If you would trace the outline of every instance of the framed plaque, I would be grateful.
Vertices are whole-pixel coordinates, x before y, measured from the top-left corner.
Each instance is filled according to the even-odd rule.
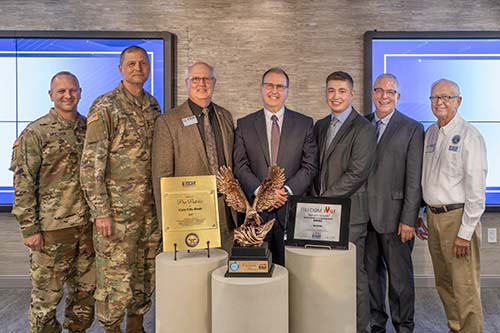
[[[289,200],[287,215],[287,234],[286,245],[300,246],[323,247],[333,249],[348,249],[349,231],[350,203],[350,198],[314,197],[298,197],[292,196]]]
[[[163,251],[185,250],[221,247],[221,242],[220,237],[217,193],[215,176],[212,175],[208,176],[166,177],[161,178],[162,229],[163,235]]]

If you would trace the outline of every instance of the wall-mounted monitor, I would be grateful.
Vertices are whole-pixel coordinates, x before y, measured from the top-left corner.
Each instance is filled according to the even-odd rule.
[[[162,110],[168,110],[174,106],[175,94],[175,35],[165,32],[80,32],[60,31],[56,32],[32,31],[0,31],[0,71],[3,75],[0,99],[3,104],[0,113],[0,193],[0,210],[9,210],[13,200],[12,174],[9,170],[12,144],[25,127],[32,121],[47,113],[52,104],[48,95],[50,78],[57,72],[67,70],[75,74],[79,79],[82,90],[82,97],[77,110],[85,116],[95,98],[115,88],[122,78],[118,70],[120,52],[128,46],[137,45],[147,50],[151,65],[150,79],[145,84],[145,89],[157,98]]]
[[[496,98],[500,84],[500,32],[383,32],[371,31],[364,34],[364,62],[365,66],[364,79],[364,104],[366,113],[373,111],[371,88],[376,77],[383,73],[392,73],[398,78],[401,90],[401,98],[398,105],[398,110],[423,123],[426,128],[436,121],[432,113],[429,99],[431,84],[441,78],[447,78],[457,82],[460,86],[463,99],[459,112],[468,121],[478,128],[486,142],[488,154],[488,169],[486,198],[487,210],[498,210],[500,206],[500,154],[498,154],[497,137],[500,132],[500,107]]]

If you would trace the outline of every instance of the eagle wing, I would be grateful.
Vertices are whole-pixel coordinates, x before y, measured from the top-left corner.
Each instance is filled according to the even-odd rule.
[[[255,210],[259,212],[261,211],[270,209],[274,204],[274,194],[276,189],[280,189],[284,187],[285,181],[285,177],[284,168],[274,165],[269,168],[267,176],[262,183],[256,196],[254,203]]]
[[[217,187],[218,191],[226,196],[225,200],[228,206],[232,208],[241,213],[245,213],[249,204],[243,191],[238,181],[234,176],[231,168],[226,166],[222,166],[219,171],[217,175]]]

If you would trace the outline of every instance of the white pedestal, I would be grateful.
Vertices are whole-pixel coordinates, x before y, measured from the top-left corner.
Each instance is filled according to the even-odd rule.
[[[217,268],[212,274],[212,333],[250,333],[261,332],[288,333],[288,272],[283,266],[275,265],[273,276],[269,278],[225,278],[226,267]]]
[[[332,250],[289,247],[285,248],[286,266],[289,272],[290,317],[290,333],[319,332],[330,332],[347,333],[356,332],[356,248],[351,242],[348,250]]]
[[[177,261],[173,261],[173,252],[159,254],[156,258],[156,333],[171,333],[188,332],[211,333],[211,304],[210,277],[213,270],[222,266],[227,266],[227,252],[220,249],[211,249],[209,259],[206,250],[197,250],[190,253],[183,251],[177,253]]]

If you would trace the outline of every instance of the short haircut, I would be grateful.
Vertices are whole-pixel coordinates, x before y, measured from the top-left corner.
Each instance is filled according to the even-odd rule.
[[[287,74],[282,68],[278,67],[274,67],[269,69],[263,74],[261,84],[264,84],[264,80],[267,75],[271,73],[276,73],[285,76],[286,82],[286,86],[289,87],[289,78]]]
[[[350,83],[351,87],[351,90],[354,86],[354,82],[351,76],[351,75],[346,72],[340,71],[336,71],[327,76],[326,81],[326,85],[328,85],[328,82],[333,80],[342,81],[346,81]]]
[[[141,52],[145,55],[149,63],[149,58],[146,50],[143,48],[139,46],[134,45],[126,48],[121,52],[120,57],[120,65],[122,65],[124,60],[125,54],[132,52],[137,52],[137,51]]]
[[[390,73],[384,73],[380,75],[379,75],[374,82],[373,87],[375,87],[378,82],[382,79],[385,78],[393,80],[396,86],[396,91],[399,92],[400,92],[400,87],[399,82],[395,75]]]
[[[455,82],[451,80],[443,78],[440,79],[434,82],[431,86],[431,93],[432,95],[432,91],[435,86],[440,83],[448,83],[454,86],[457,92],[457,95],[460,96],[460,89],[459,85]]]
[[[53,76],[50,81],[50,90],[52,90],[53,81],[58,77],[61,76],[69,76],[73,78],[79,89],[80,87],[79,81],[75,74],[72,73],[68,71],[60,71],[53,75]]]
[[[212,76],[215,80],[216,78],[216,73],[214,68],[205,62],[199,61],[187,66],[185,71],[184,78],[186,80],[191,76],[191,72],[193,68],[197,65],[203,65],[207,67],[211,73]]]

